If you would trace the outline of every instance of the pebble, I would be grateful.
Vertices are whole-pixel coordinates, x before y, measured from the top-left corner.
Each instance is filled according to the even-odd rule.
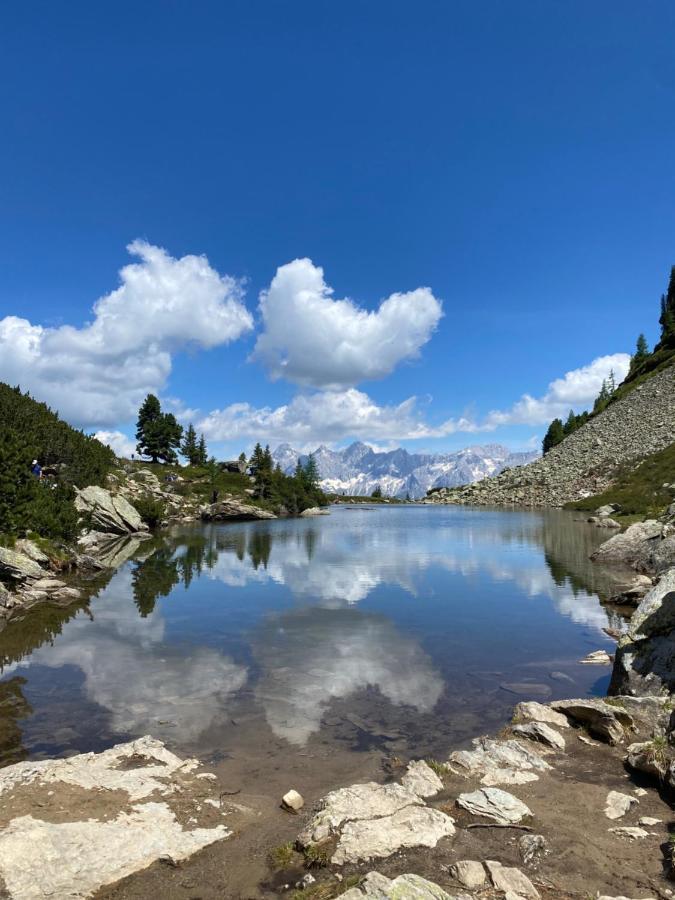
[[[304,799],[298,792],[292,789],[285,794],[282,798],[282,805],[287,809],[294,811],[300,810],[304,805]]]

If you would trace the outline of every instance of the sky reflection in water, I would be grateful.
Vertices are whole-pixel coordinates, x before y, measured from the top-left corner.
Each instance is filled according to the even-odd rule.
[[[611,645],[601,629],[611,623],[596,594],[606,589],[604,577],[587,559],[600,534],[563,513],[477,511],[453,508],[405,507],[367,510],[336,508],[328,518],[184,528],[119,569],[86,610],[40,613],[0,634],[0,652],[7,662],[0,683],[0,744],[6,759],[100,748],[125,738],[151,733],[186,751],[201,752],[221,741],[236,742],[232,718],[253,717],[261,741],[271,736],[298,748],[343,720],[414,744],[431,731],[461,740],[504,719],[519,697],[509,685],[526,683],[533,698],[582,694],[602,688],[606,672],[580,667],[576,661],[592,649]]]

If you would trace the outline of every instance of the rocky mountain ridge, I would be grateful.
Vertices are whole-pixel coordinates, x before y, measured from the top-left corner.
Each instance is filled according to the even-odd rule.
[[[524,466],[455,490],[442,490],[428,497],[426,502],[455,503],[471,505],[511,505],[559,507],[569,502],[600,493],[610,486],[619,467],[639,460],[666,447],[675,442],[675,367],[670,367],[651,378],[609,406],[541,458]]]
[[[525,464],[538,457],[536,452],[514,452],[499,444],[469,447],[453,453],[439,454],[412,454],[402,448],[383,452],[374,450],[363,442],[356,442],[341,450],[334,451],[322,445],[312,454],[317,464],[323,490],[329,493],[368,497],[378,485],[384,495],[420,499],[432,488],[466,484],[498,473],[506,468]],[[285,473],[292,474],[299,459],[305,465],[309,455],[300,453],[288,444],[281,444],[273,453],[273,457]]]

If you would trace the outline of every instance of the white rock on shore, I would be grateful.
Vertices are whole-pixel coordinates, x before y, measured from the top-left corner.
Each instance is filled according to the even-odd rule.
[[[0,770],[0,877],[13,900],[43,900],[46,896],[69,900],[92,895],[97,889],[144,868],[163,856],[178,862],[206,846],[231,835],[222,820],[217,788],[212,781],[194,774],[200,765],[194,760],[182,760],[166,749],[160,741],[145,737],[98,754],[90,753],[57,760],[18,763]]]

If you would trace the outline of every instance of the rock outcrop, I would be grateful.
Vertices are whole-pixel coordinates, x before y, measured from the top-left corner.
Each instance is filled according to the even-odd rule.
[[[630,525],[625,532],[613,536],[603,543],[592,555],[593,561],[607,565],[623,565],[643,573],[647,572],[657,574],[675,565],[675,532],[672,526],[655,520],[647,520]]]
[[[373,782],[358,784],[329,793],[322,801],[322,808],[312,819],[298,837],[299,844],[306,848],[319,846],[332,838],[336,842],[330,861],[337,865],[387,857],[401,849],[409,847],[434,847],[442,838],[454,836],[455,831],[453,819],[442,811],[426,807],[423,798],[437,792],[443,785],[423,760],[409,765],[403,784],[395,783],[383,785]]]
[[[90,753],[59,760],[19,763],[0,770],[0,878],[12,899],[25,900],[49,896],[67,900],[84,897],[163,858],[175,864],[212,843],[231,836],[223,820],[229,811],[222,805],[214,776],[198,772],[199,762],[177,758],[159,741],[145,737],[98,754]]]
[[[425,502],[455,503],[477,505],[561,506],[568,502],[600,493],[609,487],[618,468],[662,449],[672,443],[675,432],[675,367],[671,367],[653,377],[619,400],[613,403],[540,459],[525,466],[514,468],[492,478],[454,489],[444,489],[428,496]]]
[[[93,529],[98,531],[121,535],[148,531],[147,526],[142,520],[136,509],[120,494],[114,495],[104,488],[93,485],[78,491],[75,501],[76,508],[80,513],[87,514],[90,518]]]
[[[628,632],[619,639],[610,687],[610,693],[638,696],[660,696],[675,691],[675,568],[667,572],[653,588],[646,594],[633,615]]]
[[[240,501],[233,498],[228,498],[205,507],[201,511],[201,516],[204,521],[253,520],[259,519],[264,520],[277,518],[274,514],[259,507],[249,504],[245,504]]]

